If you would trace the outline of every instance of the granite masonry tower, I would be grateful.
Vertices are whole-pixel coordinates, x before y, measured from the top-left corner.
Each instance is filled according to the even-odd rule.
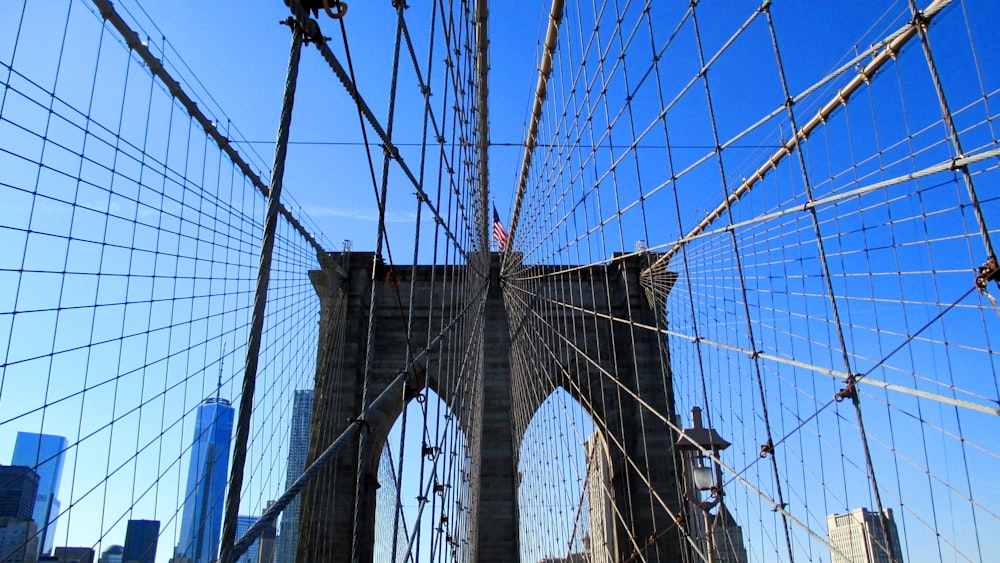
[[[428,326],[441,326],[438,305],[444,297],[468,303],[474,295],[487,296],[480,326],[485,353],[482,363],[482,396],[478,413],[449,404],[464,432],[473,416],[480,421],[480,434],[469,441],[478,444],[478,474],[472,480],[472,552],[477,562],[519,562],[517,454],[525,428],[511,420],[512,399],[519,384],[512,377],[513,350],[530,344],[525,326],[531,316],[504,301],[500,253],[471,255],[467,266],[399,267],[390,272],[373,253],[330,253],[322,257],[323,269],[310,274],[321,303],[320,335],[308,466],[363,409],[363,378],[372,284],[389,285],[394,291],[375,290],[373,361],[368,378],[368,402],[392,382],[407,364],[405,332],[400,321],[399,300],[409,304],[412,290],[415,315],[409,335],[412,342],[427,342]],[[601,313],[587,316],[545,311],[583,346],[614,346],[614,353],[602,354],[599,367],[568,355],[517,370],[547,372],[551,389],[542,389],[542,396],[563,386],[608,434],[619,437],[619,448],[610,452],[607,467],[611,501],[622,516],[608,534],[643,540],[643,561],[680,561],[681,537],[666,510],[650,501],[650,489],[655,490],[675,514],[680,512],[676,463],[670,463],[673,437],[663,424],[656,423],[632,396],[660,405],[673,417],[672,383],[664,346],[657,331],[633,331],[624,319],[646,326],[660,326],[665,296],[647,293],[639,275],[657,256],[642,253],[613,259],[610,264],[576,268],[572,278],[581,300],[574,305]],[[303,491],[296,561],[372,561],[375,532],[375,496],[379,458],[390,428],[405,405],[402,393],[397,402],[368,417],[366,438],[356,439]],[[433,366],[449,362],[465,352],[460,346],[439,346],[430,351],[435,356],[423,373],[415,374],[415,387],[428,386],[446,401],[453,395],[438,378]],[[632,542],[618,541],[614,560],[629,560],[636,548]],[[540,299],[552,291],[541,274],[528,290]],[[636,475],[634,467],[651,467],[648,475]],[[633,393],[617,392],[623,381]],[[607,373],[618,374],[618,383],[608,381]],[[518,405],[531,412],[540,405]]]

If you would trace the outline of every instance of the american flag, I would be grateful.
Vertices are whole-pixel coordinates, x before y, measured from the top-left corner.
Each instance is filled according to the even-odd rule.
[[[508,237],[508,233],[505,229],[494,205],[493,210],[493,218],[492,229],[493,237],[498,243],[498,247],[501,251],[505,250]]]

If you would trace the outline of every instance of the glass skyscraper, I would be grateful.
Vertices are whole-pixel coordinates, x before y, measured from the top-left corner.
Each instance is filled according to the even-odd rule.
[[[182,516],[180,539],[174,554],[188,559],[193,563],[209,563],[217,558],[224,508],[224,501],[227,483],[229,454],[233,427],[234,410],[227,399],[208,398],[198,408],[194,437],[190,455],[188,478]]]
[[[55,536],[56,520],[61,506],[57,498],[67,443],[66,437],[25,432],[18,432],[12,458],[12,465],[26,466],[34,469],[39,478],[32,517],[39,529],[39,554],[51,554]]]
[[[288,456],[286,468],[286,489],[300,477],[305,468],[306,457],[308,453],[313,402],[313,390],[296,390],[294,394]],[[301,508],[299,497],[296,497],[282,513],[276,561],[280,563],[294,563],[296,554],[298,531]]]

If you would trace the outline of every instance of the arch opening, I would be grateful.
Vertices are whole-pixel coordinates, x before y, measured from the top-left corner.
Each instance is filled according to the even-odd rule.
[[[472,522],[471,513],[470,479],[472,463],[465,434],[459,426],[459,421],[441,396],[428,386],[417,399],[411,400],[396,419],[388,434],[380,454],[377,477],[378,487],[376,495],[374,560],[387,562],[422,561],[471,561],[470,531]]]
[[[555,559],[570,561],[610,562],[614,560],[615,546],[613,511],[613,495],[610,480],[608,448],[602,433],[595,428],[594,421],[579,402],[561,385],[549,395],[532,415],[519,446],[518,477],[519,535],[521,562],[538,562]]]

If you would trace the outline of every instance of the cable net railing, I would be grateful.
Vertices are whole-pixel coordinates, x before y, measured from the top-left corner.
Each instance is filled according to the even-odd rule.
[[[952,0],[921,4],[887,1],[823,13],[792,3],[555,2],[539,49],[543,79],[528,131],[524,175],[514,185],[512,222],[499,283],[509,330],[510,413],[518,549],[524,561],[984,560],[992,550],[1000,508],[988,482],[998,466],[993,426],[1000,411],[997,371],[997,176],[995,9],[989,2]],[[24,525],[22,551],[74,545],[112,553],[134,521],[157,520],[157,560],[210,560],[217,556],[254,305],[270,172],[192,75],[138,4],[80,0],[66,3],[22,2],[0,26],[0,449],[36,472],[48,525]],[[235,541],[328,449],[336,454],[248,553],[275,551],[274,560],[477,560],[477,538],[493,532],[481,488],[484,402],[495,399],[486,370],[502,340],[488,329],[499,315],[490,286],[487,87],[483,4],[441,1],[382,7],[377,31],[326,16],[319,3],[293,4],[291,25],[330,68],[322,99],[351,109],[341,123],[360,143],[360,153],[331,155],[322,164],[370,189],[378,226],[370,246],[333,252],[295,203],[280,209],[241,490]],[[362,39],[387,55],[377,72],[353,66]],[[692,406],[723,441],[678,440],[694,427]],[[320,40],[305,23],[308,9],[320,18],[326,38]],[[352,16],[367,22],[367,7],[351,5]]]
[[[653,533],[676,534],[686,560],[982,560],[989,557],[1000,512],[988,481],[997,468],[998,362],[995,342],[1000,320],[994,244],[998,230],[995,42],[987,24],[995,8],[982,1],[877,2],[825,12],[796,3],[744,2],[739,4],[626,2],[554,3],[551,18],[556,33],[550,70],[542,63],[543,100],[536,138],[528,138],[528,168],[515,198],[513,248],[505,267],[505,294],[548,346],[525,341],[512,353],[525,355],[521,364],[608,365],[608,345],[580,336],[587,323],[620,325],[635,342],[656,334],[668,359],[673,403],[639,402],[648,424],[640,437],[603,430],[607,451],[625,459],[611,472],[640,490],[662,464],[676,466],[680,490],[650,490],[638,496],[667,508],[676,525]],[[550,507],[521,521],[527,528],[556,520],[573,530],[573,511],[591,515],[590,545],[569,545],[556,533],[532,557],[657,560],[664,554],[657,540],[624,528],[637,497],[623,503],[613,487],[602,497],[578,498],[567,506],[565,478],[552,475],[538,488]],[[620,255],[646,261],[639,283],[662,317],[647,323],[593,292],[586,271],[619,263]],[[565,435],[579,408],[594,413],[592,402],[617,402],[630,385],[580,392],[567,381],[557,383],[575,396],[565,417],[533,420],[531,433]],[[661,448],[654,436],[693,427],[688,411],[697,405],[705,422],[731,444],[725,450]],[[512,383],[525,389],[515,415],[528,422],[552,386],[528,367]],[[522,466],[574,467],[579,456],[577,445],[550,449],[549,458],[521,460]],[[718,467],[715,489],[700,491],[691,483],[692,466]],[[615,547],[608,548],[608,526],[593,521],[601,512],[618,525]],[[629,454],[628,440],[639,440],[648,458]]]
[[[158,521],[151,537],[129,539],[130,559],[153,548],[158,561],[184,555],[192,560],[217,548],[230,459],[234,411],[240,399],[266,200],[266,165],[252,153],[238,158],[227,141],[240,137],[206,95],[192,99],[199,86],[173,81],[191,77],[175,53],[138,37],[155,37],[139,6],[74,1],[55,4],[24,2],[7,5],[0,31],[0,233],[0,445],[3,463],[32,468],[40,477],[28,519],[41,524],[6,524],[9,537],[23,540],[3,543],[18,553],[48,554],[67,545],[92,548],[97,555],[123,547],[134,520]],[[272,265],[240,514],[252,521],[284,490],[295,394],[312,388],[319,304],[306,272],[318,268],[316,240],[286,213],[279,222]]]
[[[268,179],[270,165],[253,150],[164,37],[142,4],[95,1],[43,6],[25,2],[3,23],[3,95],[0,99],[4,256],[2,264],[3,326],[0,439],[15,451],[14,464],[31,467],[51,504],[25,518],[14,551],[49,554],[54,547],[79,546],[133,558],[139,540],[125,540],[146,521],[156,521],[154,549],[159,560],[202,561],[231,557],[232,543],[248,534],[260,539],[238,559],[322,560],[332,551],[350,557],[329,533],[308,533],[320,513],[346,505],[353,518],[353,497],[327,493],[339,477],[353,493],[359,475],[312,465],[329,445],[339,459],[361,458],[369,436],[360,424],[388,382],[377,379],[387,361],[395,374],[434,379],[416,404],[401,415],[402,430],[390,435],[374,465],[392,489],[423,497],[417,510],[398,493],[377,501],[378,556],[474,559],[472,507],[479,463],[472,444],[478,441],[482,337],[483,265],[477,255],[488,248],[484,191],[477,189],[485,146],[480,143],[476,79],[477,59],[473,7],[465,3],[436,2],[409,12],[395,5],[394,25],[383,26],[392,55],[388,93],[375,91],[371,72],[353,68],[349,27],[332,19],[330,40],[305,18],[323,11],[314,3],[292,4],[289,28],[331,68],[321,95],[330,97],[330,84],[355,112],[363,159],[341,155],[325,161],[348,177],[369,176],[378,223],[373,245],[352,256],[350,241],[333,254],[296,203],[282,195],[270,268],[264,268],[267,195],[282,178]],[[359,275],[372,284],[357,315],[352,295],[336,291],[316,297],[324,266]],[[361,350],[359,404],[330,408],[329,401],[355,373],[344,367],[345,350]],[[431,263],[429,301],[416,305],[406,293],[411,262]],[[253,353],[255,284],[262,269],[270,276],[259,355]],[[405,335],[402,358],[380,361],[376,334],[392,325]],[[349,420],[362,439],[337,453],[337,434],[310,437],[311,430]],[[245,378],[256,383],[249,421],[240,418]],[[408,419],[420,446],[415,453],[402,447]],[[314,488],[301,489],[303,471],[313,467]],[[394,131],[423,142],[394,144]],[[257,361],[255,378],[243,372],[250,355]],[[315,96],[316,81],[309,81],[300,96]],[[416,220],[399,229],[398,211]],[[314,392],[316,373],[332,375]],[[389,104],[388,114],[373,110],[374,102]],[[225,504],[240,490],[235,513]],[[348,333],[359,317],[367,328]],[[383,547],[382,533],[392,529],[392,540]]]

